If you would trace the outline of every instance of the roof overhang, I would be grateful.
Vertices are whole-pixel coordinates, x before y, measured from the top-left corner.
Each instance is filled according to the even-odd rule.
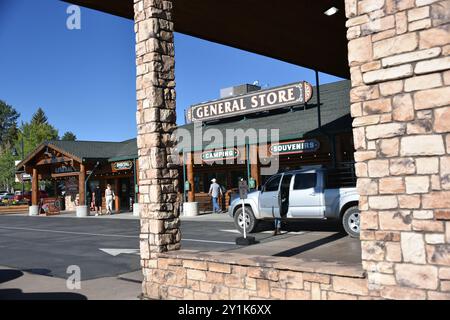
[[[344,0],[317,0],[313,1],[285,0],[277,2],[256,0],[233,0],[221,1],[199,0],[174,0],[175,31],[225,45],[270,57],[301,66],[349,79],[349,72],[347,50],[345,7]],[[130,19],[134,17],[133,0],[63,0],[65,1]],[[332,16],[328,16],[323,13],[333,6],[340,10]]]

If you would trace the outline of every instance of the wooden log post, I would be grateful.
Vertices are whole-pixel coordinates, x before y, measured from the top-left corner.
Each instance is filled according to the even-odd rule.
[[[191,152],[187,154],[187,161],[186,165],[187,171],[187,180],[189,183],[191,188],[188,192],[188,202],[195,202],[195,195],[194,176],[194,154]]]
[[[114,189],[115,195],[115,211],[116,213],[120,213],[120,196],[119,196],[121,191],[120,188],[120,179],[115,179],[115,185]]]
[[[79,183],[79,206],[85,206],[86,204],[86,188],[85,184],[86,180],[86,169],[84,164],[80,164]]]
[[[38,172],[37,168],[33,168],[32,175],[32,205],[35,206],[39,205],[39,187]]]
[[[250,146],[250,158],[251,172],[251,176],[256,182],[256,186],[257,188],[260,184],[260,170],[258,158],[258,145],[256,144]]]

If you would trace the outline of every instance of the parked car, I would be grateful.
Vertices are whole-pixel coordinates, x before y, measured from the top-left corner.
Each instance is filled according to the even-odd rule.
[[[16,193],[15,197],[14,195],[14,200],[19,202],[24,201],[32,202],[31,201],[31,199],[32,195],[30,191],[26,191],[23,196],[21,193],[21,192]],[[39,199],[48,198],[48,195],[46,191],[39,191]]]
[[[8,193],[3,193],[5,194],[0,194],[0,201],[13,200],[14,198],[14,194]]]
[[[247,232],[254,232],[260,220],[273,220],[277,218],[289,221],[303,219],[340,220],[346,232],[353,237],[359,237],[360,229],[360,216],[358,207],[359,197],[355,187],[338,187],[330,184],[327,178],[329,174],[328,170],[324,168],[306,168],[299,170],[289,171],[272,176],[260,190],[248,194],[248,198],[244,200],[246,216]],[[238,230],[243,233],[244,224],[242,204],[242,200],[236,198],[229,207],[229,215],[234,218],[235,224]]]

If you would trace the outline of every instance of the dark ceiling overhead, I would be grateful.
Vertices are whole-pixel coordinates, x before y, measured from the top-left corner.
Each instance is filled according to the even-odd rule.
[[[346,22],[344,0],[316,0],[312,1],[294,0],[271,1],[267,0],[231,0],[223,1],[201,0],[174,0],[175,30],[181,33],[263,55],[298,65],[345,78],[349,78],[349,70],[347,56]],[[133,20],[133,0],[66,0],[69,2]],[[332,6],[340,9],[334,16],[328,16],[323,13]]]

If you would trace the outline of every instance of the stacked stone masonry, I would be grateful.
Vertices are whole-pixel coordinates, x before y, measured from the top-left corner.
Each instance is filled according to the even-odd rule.
[[[152,278],[151,282],[144,283],[143,289],[146,297],[150,299],[191,300],[307,300],[355,300],[380,299],[376,296],[370,296],[365,273],[359,266],[348,266],[332,263],[310,262],[292,258],[265,257],[223,253],[208,253],[193,251],[178,251],[159,255],[150,268],[145,270],[147,278]]]
[[[295,259],[242,257],[221,254],[219,258],[199,253],[163,253],[180,248],[177,185],[178,170],[172,153],[175,142],[173,133],[176,126],[174,57],[172,1],[152,0],[134,0],[135,18],[137,79],[137,106],[141,223],[141,262],[145,276],[143,286],[144,295],[149,298],[206,299],[374,299],[450,299],[450,36],[450,0],[346,0],[348,55],[351,77],[351,113],[353,117],[356,169],[360,194],[362,258],[364,272],[349,272],[343,266],[317,265]]]
[[[352,86],[351,97],[356,155],[357,186],[360,194],[362,256],[364,268],[367,272],[370,292],[383,298],[396,299],[450,299],[450,80],[450,1],[416,0],[346,0],[349,58]]]
[[[179,228],[178,191],[178,169],[177,164],[172,156],[176,140],[173,133],[176,127],[175,82],[175,66],[173,36],[172,1],[150,0],[134,0],[136,42],[137,88],[137,114],[139,161],[139,175],[141,227],[140,239],[141,261],[143,269],[147,268],[151,258],[157,253],[179,249],[181,236]]]

